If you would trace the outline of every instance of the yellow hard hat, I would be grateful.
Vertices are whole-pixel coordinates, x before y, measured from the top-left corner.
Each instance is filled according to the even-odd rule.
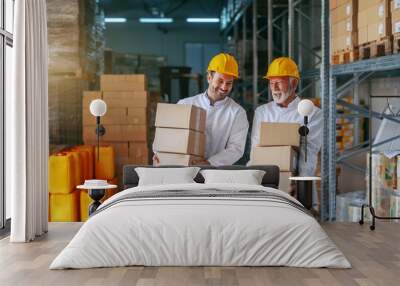
[[[235,58],[232,56],[226,53],[220,53],[212,58],[208,66],[208,71],[212,71],[217,72],[222,74],[234,76],[236,78],[238,78],[238,64]]]
[[[280,57],[273,60],[273,61],[269,66],[267,73],[264,78],[269,79],[272,77],[288,76],[296,78],[300,81],[300,77],[297,65],[296,64],[293,60],[288,57]]]

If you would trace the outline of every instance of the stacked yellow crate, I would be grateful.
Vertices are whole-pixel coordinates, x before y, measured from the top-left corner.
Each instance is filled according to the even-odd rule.
[[[85,180],[94,178],[107,180],[111,184],[118,185],[118,178],[116,177],[115,164],[115,158],[114,151],[113,147],[109,146],[101,146],[99,150],[99,158],[97,155],[97,148],[90,145],[80,145],[82,146],[77,146],[70,149],[71,150],[81,154],[81,158],[83,159],[82,172],[83,177]],[[75,190],[79,192],[80,214],[80,220],[83,221],[87,220],[88,214],[88,208],[93,200],[89,196],[86,190]],[[100,201],[103,201],[116,193],[119,189],[107,189],[104,198]]]
[[[154,150],[157,154],[159,159],[159,165],[182,165],[186,166],[195,164],[195,161],[204,159],[205,151],[205,137],[206,111],[198,107],[189,105],[158,103],[155,123],[156,129],[154,143]]]
[[[80,156],[73,152],[60,152],[49,157],[49,221],[62,221],[64,222],[79,221],[79,193],[76,189],[76,186],[82,183],[81,166]]]
[[[147,113],[148,100],[147,83],[146,76],[142,74],[134,75],[101,75],[101,91],[89,92],[85,92],[83,98],[82,116],[83,118],[83,139],[86,144],[96,144],[95,126],[96,122],[94,117],[89,113],[89,104],[93,99],[100,98],[106,102],[107,106],[107,113],[101,118],[101,122],[107,132],[101,137],[101,146],[111,146],[115,151],[117,177],[122,178],[122,171],[123,165],[132,164],[147,165],[149,160],[148,143],[148,111]]]
[[[359,55],[359,59],[364,59],[391,54],[392,50],[392,41],[391,37],[392,33],[390,6],[390,0],[358,0],[358,33]]]
[[[358,44],[357,27],[357,12],[358,0],[330,0],[331,34],[331,60],[332,64],[339,64],[351,62],[358,59],[358,52],[356,48]]]
[[[81,145],[70,148],[58,153],[54,154],[49,157],[49,221],[83,221],[87,219],[88,207],[92,200],[88,195],[86,190],[80,190],[76,189],[77,186],[83,184],[85,180],[96,178],[106,179],[111,184],[118,184],[118,180],[116,176],[114,151],[112,147],[108,146],[104,146],[100,147],[100,157],[97,161],[97,149],[90,145]],[[108,189],[106,193],[105,197],[102,201],[115,194],[116,189]]]

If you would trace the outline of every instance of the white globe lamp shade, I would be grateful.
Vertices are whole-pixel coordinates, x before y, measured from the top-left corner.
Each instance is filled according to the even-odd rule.
[[[96,100],[91,101],[90,106],[90,111],[92,115],[98,117],[96,116],[101,116],[105,115],[105,114],[107,110],[107,106],[105,102],[103,100],[99,99],[94,99]]]
[[[298,113],[302,116],[308,116],[313,112],[314,106],[313,102],[311,100],[307,99],[304,99],[300,101],[298,105]]]

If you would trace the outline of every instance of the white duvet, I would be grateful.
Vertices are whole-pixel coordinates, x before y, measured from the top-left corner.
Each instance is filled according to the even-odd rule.
[[[158,198],[124,201],[113,204],[119,198],[133,192],[176,190],[203,190],[208,187],[220,190],[259,190],[268,191],[296,202],[293,198],[281,191],[260,186],[231,184],[182,184],[131,188],[119,193],[106,201],[99,209],[105,208],[85,222],[72,240],[50,265],[50,269],[108,267],[135,265],[156,266],[277,266],[351,268],[348,261],[323,230],[315,219],[291,205],[277,202],[254,198],[199,198],[195,197],[175,198]]]

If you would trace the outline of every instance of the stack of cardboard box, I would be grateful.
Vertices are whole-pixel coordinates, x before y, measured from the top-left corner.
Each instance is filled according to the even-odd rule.
[[[156,132],[152,151],[156,152],[160,160],[159,165],[183,165],[185,166],[192,165],[194,161],[204,158],[205,152],[205,133],[206,111],[198,107],[191,105],[172,104],[160,103],[157,106],[156,121],[155,120]]]
[[[83,118],[83,139],[86,144],[96,144],[95,126],[96,122],[95,117],[90,114],[89,107],[91,101],[97,98],[101,98],[107,103],[107,112],[101,119],[101,123],[105,128],[106,132],[101,138],[101,144],[114,147],[117,166],[117,176],[122,180],[122,171],[123,165],[130,164],[137,164],[144,165],[148,164],[149,155],[148,150],[148,114],[147,110],[148,102],[148,97],[146,76],[142,74],[137,74],[133,75],[101,75],[101,91],[95,91],[85,92],[83,98],[82,116]]]
[[[358,0],[331,0],[330,3],[331,25],[331,39],[332,63],[334,64],[354,61],[357,57],[356,48],[358,44],[357,31],[357,8]],[[349,58],[337,58],[343,56],[343,55]]]
[[[298,148],[300,145],[300,137],[298,131],[300,125],[296,123],[274,123],[262,122],[260,129],[260,141],[258,145],[251,150],[250,165],[277,165],[280,169],[280,178],[279,189],[288,192],[291,190],[291,182],[288,178],[296,175],[298,170]]]
[[[358,41],[359,45],[369,43],[383,39],[383,38],[391,36],[392,32],[391,23],[390,0],[358,0]]]

